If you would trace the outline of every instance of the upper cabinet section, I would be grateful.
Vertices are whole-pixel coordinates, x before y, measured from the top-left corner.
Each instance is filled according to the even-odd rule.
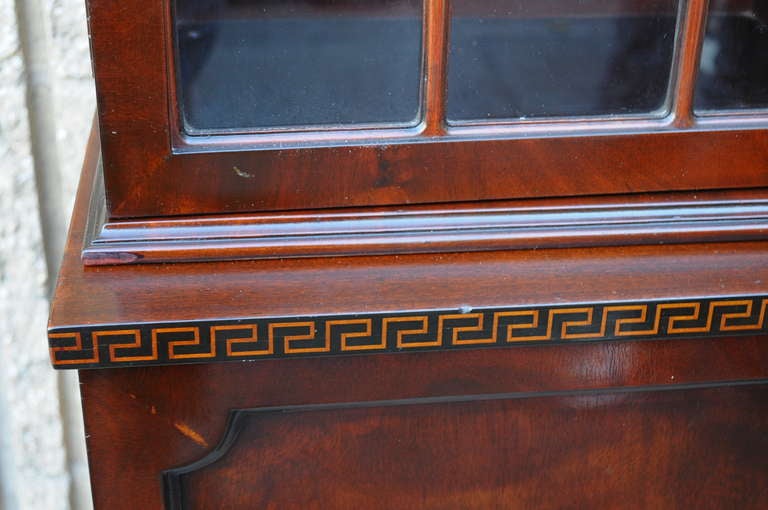
[[[106,196],[106,217],[110,220],[232,214],[277,214],[288,211],[342,211],[348,208],[408,208],[535,199],[768,188],[768,69],[767,0],[120,0],[87,0],[97,89]]]
[[[489,119],[518,119],[552,117],[575,117],[609,115],[664,115],[667,111],[679,8],[677,0],[627,1],[589,0],[585,1],[453,0],[450,26],[448,72],[448,120],[453,123],[468,121],[483,122]]]
[[[351,0],[329,1],[305,0],[175,0],[176,69],[182,128],[189,135],[353,126],[413,126],[419,122],[421,97],[423,4],[418,0]]]
[[[701,53],[695,105],[698,114],[715,114],[719,111],[761,109],[768,108],[768,0],[710,0],[710,8]]]

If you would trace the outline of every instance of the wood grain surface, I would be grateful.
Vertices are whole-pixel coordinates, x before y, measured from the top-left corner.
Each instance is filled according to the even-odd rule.
[[[764,386],[648,392],[601,392],[527,398],[470,398],[382,405],[323,406],[237,412],[230,423],[227,437],[214,454],[183,470],[171,470],[167,492],[171,509],[235,508],[432,509],[542,508],[761,508],[768,497],[768,465],[759,454],[768,448],[768,415],[754,404],[768,397],[768,387]]]
[[[187,507],[220,508],[287,507],[352,508],[361,503],[372,507],[463,508],[558,508],[580,506],[633,508],[763,508],[766,498],[765,383],[768,378],[768,344],[763,334],[755,336],[529,345],[516,348],[271,360],[255,362],[80,371],[93,494],[96,509],[168,508],[175,498]],[[765,241],[423,255],[85,267],[80,260],[89,197],[98,158],[98,139],[92,138],[51,315],[51,327],[331,313],[351,313],[443,307],[556,304],[609,300],[647,300],[755,295],[765,292],[768,275],[768,247]],[[237,441],[226,443],[228,420],[234,410],[253,410]],[[163,474],[186,466],[194,468],[179,487]],[[379,475],[375,485],[360,489],[366,472]],[[222,454],[221,460],[203,468],[195,462]],[[354,440],[341,443],[339,433],[356,433]],[[265,470],[278,457],[286,462]]]
[[[446,51],[452,2],[434,1],[426,8],[424,120],[417,128],[341,130],[307,133],[194,137],[181,134],[176,99],[170,2],[88,0],[100,125],[91,140],[50,318],[50,331],[134,328],[202,322],[221,325],[244,319],[397,314],[407,311],[540,308],[602,303],[704,302],[768,294],[768,252],[764,208],[768,183],[768,122],[763,111],[695,118],[692,101],[706,1],[687,1],[675,50],[668,114],[654,116],[487,123],[449,126],[445,118]],[[508,348],[399,352],[79,371],[94,501],[96,509],[227,508],[765,508],[768,497],[768,412],[768,344],[764,331],[731,336],[723,329],[709,336],[693,330],[681,337],[522,344]],[[293,259],[285,242],[264,249],[284,250],[271,259],[230,261],[199,239],[264,239],[287,231],[338,234],[336,222],[351,217],[348,231],[403,233],[397,226],[421,215],[407,246],[424,244],[418,233],[454,227],[467,211],[470,239],[447,239],[442,253],[382,254],[359,251],[365,235],[348,241],[356,257],[315,257],[330,244],[317,244]],[[629,212],[634,201],[646,201],[643,243],[523,244],[545,236],[541,213],[564,202],[573,209],[550,224],[553,237],[584,228],[569,212],[616,207],[617,238],[644,222]],[[182,255],[152,261],[187,260],[181,263],[85,266],[80,254],[94,236],[126,244],[165,240]],[[472,233],[503,224],[533,229],[514,251],[508,241],[471,253]],[[100,153],[103,158],[105,197],[92,195]],[[136,254],[129,249],[111,251],[105,262],[129,262]],[[653,223],[653,204],[672,204],[667,216]],[[515,224],[508,212],[527,207],[528,220]],[[195,263],[184,252],[185,235],[198,251]],[[611,232],[594,228],[594,239],[610,239]],[[107,227],[88,214],[90,200]],[[653,3],[631,2],[639,15]],[[105,352],[132,348],[112,343]]]
[[[83,267],[80,254],[83,244],[88,201],[98,158],[98,140],[94,137],[87,158],[50,319],[51,328],[100,324],[132,324],[150,322],[359,313],[405,310],[451,309],[578,303],[761,295],[768,279],[768,243],[764,241],[606,247],[379,256],[343,258],[315,258],[123,266]]]
[[[684,13],[685,33],[678,39],[672,113],[662,118],[588,118],[522,123],[489,122],[482,125],[448,127],[442,118],[444,101],[442,89],[446,9],[442,2],[431,2],[427,18],[427,56],[426,123],[414,129],[337,130],[269,135],[226,135],[197,138],[181,136],[176,102],[170,2],[126,0],[118,6],[104,0],[89,0],[90,28],[98,96],[109,216],[114,219],[148,217],[440,203],[653,192],[768,187],[766,121],[765,114],[711,120],[694,118],[690,105],[696,69],[703,0],[692,1]]]
[[[605,508],[761,507],[766,498],[765,407],[768,352],[764,336],[738,339],[703,339],[524,347],[520,349],[268,361],[259,363],[199,365],[80,371],[95,508],[163,508],[165,492],[161,472],[189,465],[210,455],[222,458],[209,467],[193,466],[194,476],[178,495],[198,500],[190,508],[353,508],[362,503],[378,508],[461,508],[557,508],[594,505]],[[231,411],[252,408],[255,412],[237,436],[225,440]],[[366,410],[348,411],[338,404],[351,404]],[[733,386],[735,381],[754,382],[754,386]],[[380,401],[397,400],[382,409]],[[375,481],[361,485],[373,473]]]

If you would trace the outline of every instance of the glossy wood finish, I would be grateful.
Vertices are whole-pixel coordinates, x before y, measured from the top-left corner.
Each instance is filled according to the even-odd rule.
[[[168,490],[171,509],[240,508],[280,508],[387,509],[398,508],[457,509],[582,507],[587,508],[761,508],[768,497],[768,465],[759,453],[768,450],[768,415],[754,404],[768,397],[768,386],[653,392],[599,392],[522,399],[512,396],[430,399],[396,403],[289,407],[236,413],[223,442],[212,455],[178,473],[172,470]],[[741,419],[735,422],[727,418],[736,415]]]
[[[689,0],[687,4],[687,11],[680,36],[682,41],[680,52],[680,67],[676,77],[675,90],[673,97],[673,109],[674,123],[677,127],[684,128],[691,127],[695,122],[693,111],[693,101],[696,77],[698,71],[706,21],[708,0]]]
[[[445,135],[446,88],[447,46],[450,14],[448,0],[436,0],[427,3],[426,22],[426,42],[425,46],[426,66],[426,98],[425,102],[426,106],[423,134],[427,136]]]
[[[349,354],[225,363],[80,371],[95,508],[468,508],[578,507],[667,508],[763,508],[767,499],[768,344],[764,330],[728,330],[732,319],[705,304],[768,294],[768,130],[764,113],[694,119],[691,103],[706,1],[686,2],[683,35],[677,42],[669,116],[511,122],[448,126],[445,119],[446,42],[451,1],[429,1],[425,23],[424,121],[419,127],[197,138],[180,135],[175,100],[169,2],[89,0],[102,147],[91,142],[50,320],[51,331],[114,331],[195,324],[234,324],[241,319],[307,320],[307,332],[326,316],[399,316],[407,311],[584,309],[595,304],[704,302],[708,318],[667,314],[653,339],[629,339],[617,334],[594,342],[575,342],[563,337],[590,325],[583,316],[556,323],[558,341],[473,349]],[[106,199],[92,192],[100,147],[103,151]],[[113,342],[102,350],[114,358],[134,347]],[[762,298],[749,317],[764,322],[768,310]],[[400,334],[390,350],[406,350]],[[292,340],[284,334],[277,339],[285,351]],[[638,10],[653,2],[632,2]]]
[[[202,507],[215,507],[217,497],[247,508],[266,497],[278,502],[297,477],[309,474],[303,455],[326,452],[324,469],[290,492],[300,508],[314,497],[321,508],[352,508],[359,501],[341,487],[354,485],[365,469],[389,473],[363,494],[386,506],[393,490],[408,504],[445,508],[452,500],[463,507],[518,506],[529,501],[542,508],[585,505],[724,508],[762,508],[766,498],[765,434],[768,345],[765,335],[704,338],[692,334],[690,338],[539,345],[443,352],[421,352],[80,371],[95,506],[99,509],[164,508],[163,472],[192,464],[216,452],[232,410],[312,406],[302,413],[276,413],[281,434],[293,432],[307,444],[258,434],[258,419],[243,430],[242,443],[234,442],[229,457],[194,476]],[[764,295],[768,278],[768,242],[758,241],[354,257],[84,267],[80,259],[91,187],[99,158],[97,136],[90,145],[51,315],[50,327],[285,316],[619,301]],[[468,458],[451,471],[447,459],[420,477],[397,477],[450,453]],[[328,404],[368,406],[369,417],[309,411]],[[267,472],[259,467],[245,472],[243,464],[268,460],[276,455],[293,460]],[[455,472],[491,474],[498,467],[493,487],[474,475],[454,481]],[[209,475],[223,466],[234,482],[217,486]],[[351,472],[333,488],[321,483],[329,472]],[[360,432],[374,425],[349,444],[334,440],[338,431]],[[434,500],[418,500],[420,489],[429,482]],[[311,441],[319,429],[332,432]],[[422,445],[424,450],[406,450],[408,444]]]
[[[94,139],[89,152],[73,218],[68,245],[51,313],[50,327],[248,317],[291,316],[430,309],[448,309],[597,302],[761,295],[768,280],[768,245],[765,241],[676,245],[503,251],[341,258],[284,259],[255,261],[84,267],[80,261],[90,189],[98,158],[98,145]]]
[[[301,488],[316,489],[314,504],[319,508],[350,508],[348,499],[320,499],[357,480],[371,463],[394,468],[391,474],[366,487],[365,494],[385,503],[414,495],[414,489],[428,482],[437,501],[452,494],[445,475],[452,464],[439,465],[410,479],[411,486],[400,485],[397,475],[448,452],[470,448],[494,454],[476,466],[487,474],[494,462],[506,462],[515,472],[497,473],[497,491],[470,479],[462,484],[476,505],[506,497],[506,508],[522,508],[517,498],[539,498],[540,506],[554,508],[597,500],[614,507],[656,500],[663,508],[681,508],[674,502],[700,502],[704,494],[713,499],[710,508],[721,508],[731,502],[745,508],[759,508],[765,497],[765,385],[687,391],[690,385],[729,386],[735,381],[759,382],[768,376],[768,349],[763,338],[751,338],[591,344],[450,353],[424,353],[171,367],[81,371],[81,378],[96,508],[162,508],[162,471],[191,464],[214,452],[226,432],[230,410],[366,402],[376,408],[382,400],[403,400],[390,404],[399,418],[378,421],[369,432],[381,440],[365,456],[354,454],[357,442],[366,440],[362,431],[345,442],[335,434],[336,427],[354,426],[342,413],[316,438],[312,413],[278,413],[278,433],[268,425],[253,438],[232,445],[233,455],[223,459],[231,483],[212,486],[201,507],[216,507],[215,498],[235,498],[240,504],[231,508],[251,508],[264,498],[307,497]],[[412,405],[429,404],[418,398],[473,401],[508,398],[508,411],[494,419],[482,411],[463,438],[454,434],[473,412],[439,408],[427,427],[418,426]],[[440,449],[429,448],[429,438],[420,449],[403,458],[393,457],[382,445],[395,445],[402,432],[401,445],[442,433],[446,444]],[[244,483],[253,482],[273,455],[284,455],[282,464],[269,469],[260,482],[241,492]],[[263,454],[247,469],[236,459],[258,445]],[[324,489],[323,479],[340,469],[350,473]],[[331,468],[313,479],[299,477],[320,464]],[[560,490],[540,493],[542,481],[554,483]],[[303,456],[326,450],[320,460],[304,462]],[[453,459],[457,473],[466,473],[461,457]],[[282,450],[287,443],[300,450]]]
[[[764,239],[767,192],[768,117],[759,112],[695,118],[691,107],[706,11],[706,0],[690,0],[681,7],[667,115],[502,121],[449,125],[445,119],[447,47],[451,14],[491,16],[495,4],[425,2],[422,124],[413,128],[324,130],[194,137],[181,134],[176,94],[170,2],[129,1],[116,8],[102,0],[89,1],[104,162],[105,198],[93,197],[93,216],[82,260],[89,265],[270,258],[424,253]],[[561,11],[565,16],[592,13],[617,15],[611,2],[591,2]],[[664,9],[665,2],[632,2],[621,7],[636,15]],[[543,17],[556,11],[554,2],[543,2],[526,15]],[[744,201],[753,209],[744,215]],[[142,51],[147,45],[160,51]]]
[[[319,208],[487,200],[679,190],[767,187],[768,173],[762,163],[768,145],[764,131],[737,131],[578,138],[548,138],[534,142],[530,140],[459,142],[451,144],[386,145],[248,152],[243,151],[166,155],[155,161],[148,152],[156,142],[151,142],[134,161],[128,150],[117,156],[109,154],[114,141],[105,142],[107,198],[112,217],[203,214],[207,213],[315,209]],[[173,194],[154,195],[160,189],[173,189]],[[137,137],[127,143],[137,147],[144,142]],[[121,139],[132,136],[129,130]],[[586,155],[600,155],[596,160]],[[153,205],[137,203],[145,200]]]
[[[427,207],[332,210],[312,213],[281,213],[139,220],[108,221],[99,199],[93,201],[89,228],[83,251],[83,264],[90,265],[331,256],[371,255],[393,253],[453,252],[651,244],[672,244],[713,241],[763,240],[768,232],[768,193],[762,190],[726,191],[552,200],[487,203],[481,205],[455,204]],[[98,181],[93,195],[98,196]]]
[[[329,131],[307,134],[218,136],[201,139],[181,138],[175,125],[170,40],[169,10],[167,2],[128,0],[117,6],[103,0],[90,0],[89,9],[104,155],[109,217],[120,218],[398,205],[709,189],[768,187],[765,157],[768,145],[764,129],[767,120],[759,115],[736,131],[713,131],[722,125],[695,121],[691,129],[681,130],[672,116],[660,119],[608,119],[507,123],[445,128],[446,137],[434,137],[440,131],[436,113],[426,112],[429,129]],[[442,2],[433,2],[429,12],[429,71],[426,107],[439,109],[442,101],[435,85],[441,72],[439,47]],[[677,57],[685,59],[684,73],[695,72],[693,43]],[[701,1],[692,2],[686,27],[693,28],[701,19]],[[686,75],[676,80],[678,96],[692,87],[693,77]],[[691,115],[685,100],[677,103],[676,116]]]

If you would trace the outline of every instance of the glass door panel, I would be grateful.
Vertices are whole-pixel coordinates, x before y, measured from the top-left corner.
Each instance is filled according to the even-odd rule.
[[[420,115],[423,5],[420,0],[175,0],[174,14],[179,104],[183,128],[189,134],[207,134],[233,132],[253,132],[314,127],[400,126],[415,125]]]
[[[672,0],[453,0],[452,7],[448,68],[447,117],[452,122],[579,116],[623,115],[633,114],[662,115],[666,112],[680,2]]]
[[[710,0],[710,10],[701,55],[695,98],[695,110],[700,113],[722,110],[768,108],[768,0]]]

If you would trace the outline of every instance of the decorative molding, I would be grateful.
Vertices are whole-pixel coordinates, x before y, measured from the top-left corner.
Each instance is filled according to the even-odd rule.
[[[443,350],[489,347],[503,347],[532,342],[550,343],[575,341],[648,340],[691,336],[704,337],[765,333],[767,329],[768,296],[740,296],[657,301],[556,305],[474,309],[468,308],[456,309],[300,317],[262,317],[220,320],[109,325],[94,325],[51,329],[48,334],[52,364],[57,368],[94,368],[253,360],[258,359]]]
[[[96,182],[82,257],[84,265],[100,265],[225,260],[444,252],[682,243],[765,239],[768,232],[768,198],[763,190],[727,192],[672,193],[661,196],[605,197],[551,200],[543,206],[541,201],[491,202],[482,207],[458,204],[316,211],[147,219],[107,219],[101,182]]]

